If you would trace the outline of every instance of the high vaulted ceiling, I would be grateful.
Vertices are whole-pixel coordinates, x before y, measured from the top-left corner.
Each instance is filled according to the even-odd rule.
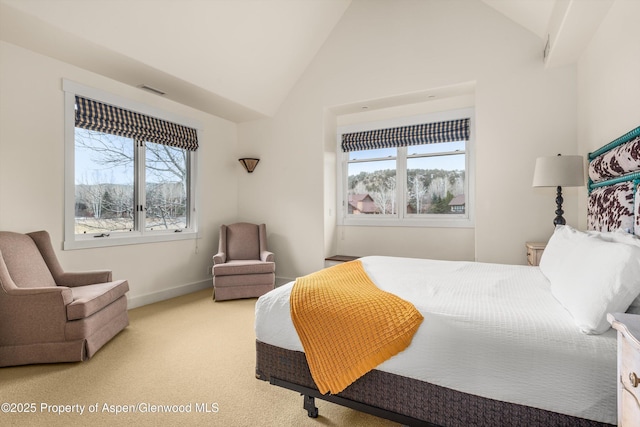
[[[165,97],[233,121],[239,122],[273,115],[277,110],[349,6],[350,0],[0,0],[0,39],[64,61],[133,86],[145,85],[165,92]],[[614,0],[464,0],[483,2],[521,25],[541,39],[541,52],[548,37],[552,40],[548,62],[560,65],[575,60]]]
[[[68,62],[135,86],[145,85],[164,91],[167,97],[228,119],[240,121],[273,114],[296,82],[350,4],[349,0],[51,0],[1,0],[0,36],[5,40]]]

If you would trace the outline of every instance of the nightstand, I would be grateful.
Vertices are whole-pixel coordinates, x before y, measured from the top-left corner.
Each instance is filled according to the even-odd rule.
[[[325,268],[340,264],[341,263],[351,261],[360,258],[356,256],[338,255],[334,255],[329,257],[325,258]]]
[[[526,242],[527,253],[527,257],[528,265],[533,266],[538,266],[544,250],[546,246],[546,243],[532,242]]]
[[[607,314],[607,319],[618,332],[618,348],[617,352],[618,358],[617,366],[618,388],[618,426],[627,427],[640,425],[640,372],[640,315],[621,313]]]

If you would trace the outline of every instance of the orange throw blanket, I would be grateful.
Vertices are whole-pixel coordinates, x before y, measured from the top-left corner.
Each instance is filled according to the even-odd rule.
[[[336,394],[384,361],[404,350],[409,344],[422,321],[423,317],[411,303],[378,288],[370,279],[364,270],[360,261],[351,261],[297,279],[292,289],[290,303],[292,320],[303,346],[311,374],[320,392]]]

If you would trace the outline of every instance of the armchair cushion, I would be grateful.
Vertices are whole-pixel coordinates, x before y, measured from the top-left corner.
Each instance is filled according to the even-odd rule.
[[[271,262],[266,262],[251,260],[237,260],[233,261],[230,261],[224,264],[214,265],[214,276],[239,275],[256,274],[275,273],[275,263]]]
[[[112,303],[125,294],[129,289],[128,281],[122,280],[113,282],[100,283],[89,286],[82,286],[70,288],[73,296],[73,301],[67,307],[67,319],[71,321],[88,317]]]

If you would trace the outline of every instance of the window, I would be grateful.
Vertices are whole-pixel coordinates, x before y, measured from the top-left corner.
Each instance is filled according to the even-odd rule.
[[[145,106],[128,106],[126,102],[65,80],[67,127],[66,150],[65,227],[65,249],[69,249],[195,238],[197,231],[195,209],[195,172],[197,141],[197,129],[139,111]]]
[[[347,169],[348,185],[347,189],[348,199],[348,215],[393,215],[397,214],[396,191],[396,176],[397,148],[384,148],[349,152],[349,159],[347,163]]]
[[[135,187],[135,165],[134,161],[136,150],[134,139],[79,128],[75,128],[75,209],[74,222],[75,234],[115,233],[132,231],[135,227],[134,191]]]
[[[465,214],[465,173],[466,141],[455,141],[451,142],[412,146],[407,147],[406,164],[407,171],[405,197],[406,203],[406,214],[422,215],[437,214]]]
[[[468,227],[473,225],[472,214],[472,196],[473,184],[469,179],[472,168],[473,109],[465,109],[391,121],[344,127],[339,129],[338,136],[339,152],[342,159],[342,167],[338,175],[338,205],[341,211],[338,221],[342,225],[383,225]]]

